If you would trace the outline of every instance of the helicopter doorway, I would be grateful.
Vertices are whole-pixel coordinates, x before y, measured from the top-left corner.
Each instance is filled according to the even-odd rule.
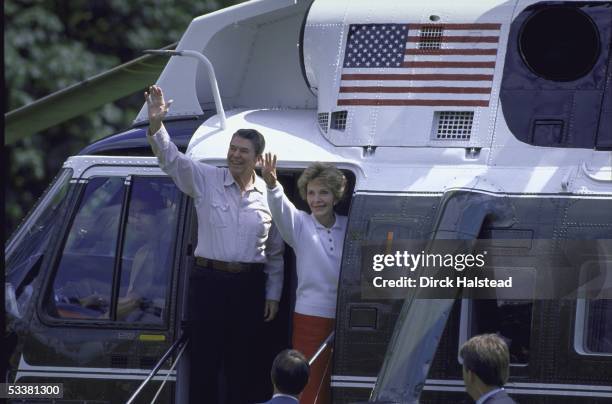
[[[261,359],[259,369],[253,376],[257,381],[252,384],[258,386],[256,396],[261,403],[269,400],[273,393],[273,388],[270,378],[271,365],[274,358],[280,351],[291,347],[293,323],[293,315],[296,299],[297,280],[296,269],[296,259],[292,248],[285,243],[284,258],[284,275],[283,290],[276,318],[272,321],[264,324],[259,343]],[[300,198],[297,182],[303,170],[287,169],[280,169],[278,173],[278,180],[282,185],[286,195],[298,209],[309,212],[307,203]],[[181,374],[188,375],[189,369],[190,352],[188,348],[179,365],[179,376],[177,380],[176,403],[188,402],[189,393],[189,383],[194,382],[190,377],[182,378]],[[336,205],[335,212],[341,215],[348,216],[353,191],[355,184],[355,175],[347,170],[342,170],[347,179],[345,197]],[[227,386],[222,363],[219,371],[218,386],[220,394],[219,404],[223,404],[226,402],[223,391],[234,386]],[[191,242],[194,246],[197,241],[197,224],[194,210],[192,206],[190,210]],[[182,311],[186,313],[186,306]]]

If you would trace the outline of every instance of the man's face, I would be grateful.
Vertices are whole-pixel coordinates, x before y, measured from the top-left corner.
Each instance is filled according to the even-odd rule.
[[[253,143],[249,140],[236,135],[232,139],[229,146],[227,157],[227,161],[230,172],[234,177],[239,177],[243,175],[252,173],[255,168],[257,161],[257,157],[255,153],[255,149]]]

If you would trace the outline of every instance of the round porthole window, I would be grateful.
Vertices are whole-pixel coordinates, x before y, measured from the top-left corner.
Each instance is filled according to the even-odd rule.
[[[553,7],[537,11],[524,22],[519,35],[519,45],[521,57],[527,66],[537,75],[549,80],[558,81],[573,81],[587,74],[594,66],[600,53],[600,41],[597,27],[590,17],[579,9],[572,7]]]

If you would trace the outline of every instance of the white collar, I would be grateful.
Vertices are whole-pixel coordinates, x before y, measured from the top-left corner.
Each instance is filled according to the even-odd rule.
[[[312,213],[310,215],[314,223],[315,227],[316,228],[320,230],[329,230],[340,229],[341,227],[339,217],[334,211],[334,216],[335,220],[334,224],[330,227],[326,227],[319,222]]]
[[[483,395],[477,400],[475,404],[480,404],[484,403],[487,399],[493,396],[499,392],[504,390],[501,386],[500,388],[494,389]]]
[[[297,402],[299,402],[298,398],[297,398],[294,396],[286,394],[280,393],[276,393],[278,394],[274,394],[272,398],[279,397],[285,397],[290,398],[296,401]]]
[[[263,194],[266,187],[265,183],[263,179],[256,175],[255,171],[253,171],[252,183],[250,187],[244,190],[246,191],[255,190],[261,194]],[[236,186],[240,188],[238,184],[229,170],[228,167],[226,175],[224,182],[224,186],[231,186],[232,184],[236,184]]]

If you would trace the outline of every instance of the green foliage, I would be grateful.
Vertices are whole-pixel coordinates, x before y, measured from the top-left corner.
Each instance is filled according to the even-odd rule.
[[[124,0],[4,0],[5,96],[5,113],[139,56],[144,49],[160,48],[178,41],[192,19],[200,15],[240,2],[236,0],[152,0],[146,1]],[[67,157],[74,154],[92,141],[116,132],[129,126],[142,105],[142,94],[136,94],[23,140],[8,148],[6,207],[6,235],[10,234],[41,194]]]

